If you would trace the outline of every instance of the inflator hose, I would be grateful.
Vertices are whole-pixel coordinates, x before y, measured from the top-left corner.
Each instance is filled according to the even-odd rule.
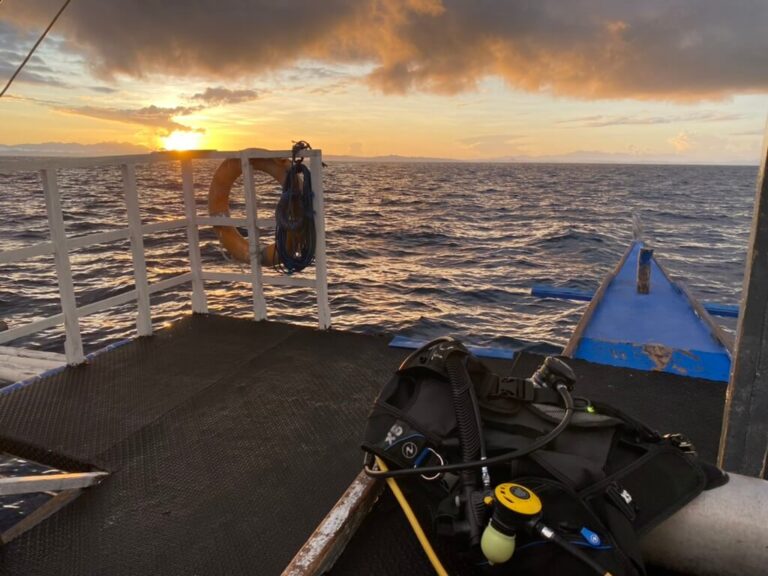
[[[395,479],[387,477],[386,481],[388,486],[397,500],[423,549],[438,576],[448,576],[448,574],[437,556],[405,496],[400,489]],[[385,472],[389,470],[383,460],[377,456],[375,459],[376,463],[380,470]]]
[[[563,417],[558,425],[548,433],[539,437],[528,446],[482,460],[427,467],[407,468],[387,471],[375,470],[366,465],[365,470],[366,474],[372,477],[385,478],[419,475],[427,475],[481,468],[502,463],[525,456],[541,448],[555,439],[567,428],[573,416],[574,410],[573,400],[565,384],[558,384],[555,389],[560,395],[565,405],[565,411]]]
[[[590,557],[553,530],[538,522],[533,528],[534,532],[559,546],[564,550],[591,568],[598,576],[613,576],[611,573]]]

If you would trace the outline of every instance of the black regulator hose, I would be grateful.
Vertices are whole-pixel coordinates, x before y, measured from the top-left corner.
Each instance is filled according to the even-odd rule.
[[[373,469],[369,466],[364,467],[367,475],[378,478],[401,477],[419,475],[430,475],[467,470],[477,469],[502,463],[525,456],[541,448],[556,439],[569,425],[574,413],[574,403],[566,385],[560,382],[555,388],[559,394],[565,406],[565,411],[563,417],[556,427],[546,434],[539,437],[528,446],[486,459],[445,465],[391,470],[385,472]]]
[[[485,456],[484,444],[481,438],[481,421],[479,417],[479,408],[474,392],[474,387],[464,364],[465,354],[453,352],[446,359],[445,364],[451,386],[454,409],[458,427],[462,458],[466,463]]]
[[[592,569],[594,573],[600,576],[612,576],[611,572],[607,570],[589,556],[558,534],[554,530],[539,522],[532,527],[533,531],[542,537],[556,544]]]
[[[484,442],[482,436],[482,423],[473,384],[465,366],[466,354],[457,350],[449,354],[445,361],[446,369],[451,386],[455,415],[458,428],[462,461],[466,463],[477,460],[479,454],[481,461],[486,459]],[[469,519],[470,539],[472,545],[479,544],[481,534],[479,528],[483,520],[484,504],[481,500],[475,504],[473,496],[477,488],[477,475],[473,469],[465,469],[460,472],[461,489],[465,511],[465,517]]]

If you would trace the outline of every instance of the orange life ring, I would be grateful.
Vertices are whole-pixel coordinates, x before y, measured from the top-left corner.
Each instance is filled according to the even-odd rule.
[[[232,186],[242,172],[241,160],[233,158],[223,161],[215,172],[209,189],[208,210],[210,216],[229,216],[229,198]],[[232,257],[239,262],[250,263],[250,256],[248,240],[233,226],[213,226],[221,244]],[[251,165],[254,169],[271,175],[282,186],[291,165],[291,161],[286,159],[250,159]],[[274,242],[261,249],[261,265],[273,267],[279,264],[279,258]]]

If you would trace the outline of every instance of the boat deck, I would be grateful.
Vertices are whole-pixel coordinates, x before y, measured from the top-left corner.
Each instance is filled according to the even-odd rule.
[[[96,357],[86,366],[72,368],[0,397],[0,450],[68,470],[104,469],[111,474],[101,485],[84,490],[82,495],[58,513],[0,549],[0,574],[49,575],[278,575],[360,470],[361,456],[358,446],[371,402],[407,352],[388,347],[386,338],[197,314],[156,333]],[[708,459],[715,458],[725,386],[721,383],[572,362],[580,378],[578,394],[609,400],[662,430],[687,432]],[[399,548],[364,548],[382,541],[365,541],[365,527],[333,574],[429,574],[419,553],[404,550],[412,538],[405,529],[389,537]],[[515,365],[516,372],[530,374],[541,358],[523,355]],[[496,369],[509,374],[513,363],[494,359]]]
[[[73,369],[0,397],[0,447],[18,455],[73,470],[83,463],[112,473],[101,485],[87,489],[63,510],[1,549],[0,574],[49,575],[278,575],[360,470],[362,458],[358,446],[363,425],[373,398],[397,365],[404,351],[390,349],[383,338],[331,331],[325,332],[284,324],[195,315],[155,334],[96,357],[89,365]]]

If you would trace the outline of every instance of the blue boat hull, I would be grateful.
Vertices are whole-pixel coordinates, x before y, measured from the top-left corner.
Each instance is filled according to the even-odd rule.
[[[566,355],[595,363],[650,371],[655,370],[692,377],[728,382],[731,364],[731,353],[727,337],[702,306],[680,285],[672,280],[656,260],[651,258],[651,286],[649,294],[640,294],[637,289],[637,267],[642,242],[633,242],[614,272],[605,279],[584,315],[565,351]]]

